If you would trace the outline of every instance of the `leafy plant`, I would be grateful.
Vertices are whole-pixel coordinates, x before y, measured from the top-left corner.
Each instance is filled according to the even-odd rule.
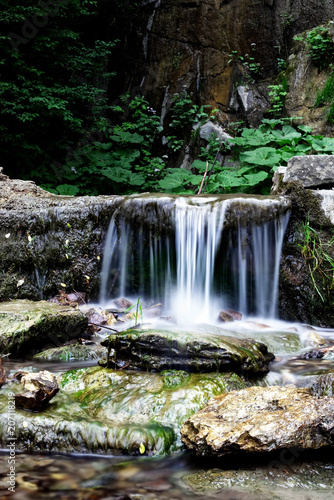
[[[252,42],[251,47],[251,54],[246,53],[244,56],[239,54],[237,50],[231,52],[229,55],[228,65],[232,62],[234,63],[238,61],[245,67],[248,72],[245,76],[246,80],[250,83],[255,83],[255,77],[259,75],[262,69],[260,63],[256,62],[254,55],[255,48],[256,44]]]
[[[320,70],[327,66],[333,56],[334,52],[334,44],[331,38],[330,34],[329,29],[321,26],[319,26],[308,32],[306,39],[311,57],[314,63]]]
[[[334,256],[333,252],[334,236],[329,242],[325,243],[322,239],[321,232],[318,232],[311,227],[309,222],[309,218],[308,216],[304,224],[303,222],[302,228],[304,236],[304,243],[299,245],[303,257],[308,267],[314,288],[323,302],[325,302],[324,291],[325,291],[329,294],[334,285]]]
[[[286,79],[283,79],[281,84],[273,85],[268,86],[269,92],[269,97],[270,95],[272,105],[270,111],[275,116],[279,116],[282,112],[284,108],[285,99],[288,92],[288,85]]]
[[[286,165],[290,158],[296,155],[300,156],[308,154],[329,153],[334,153],[334,139],[321,136],[311,136],[312,128],[304,125],[293,126],[286,124],[295,118],[287,118],[283,119],[264,119],[258,129],[243,128],[239,136],[230,139],[231,144],[225,144],[221,152],[223,158],[222,162],[216,162],[215,167],[207,180],[205,193],[225,193],[242,192],[268,194],[270,191],[273,172],[281,165]],[[192,162],[192,172],[182,169],[168,169],[165,178],[158,183],[161,190],[177,194],[193,194],[197,193],[208,159],[213,165],[213,154],[202,149],[200,158]],[[233,163],[224,160],[225,155],[232,153]],[[214,150],[217,151],[217,142]]]
[[[323,89],[317,93],[314,105],[316,109],[317,108],[326,104],[330,105],[328,113],[326,119],[328,123],[334,123],[334,74],[332,71],[327,80]]]
[[[132,316],[135,322],[135,325],[133,326],[138,326],[138,319],[140,316],[140,324],[144,323],[143,322],[143,312],[141,302],[140,303],[141,296],[139,296],[136,303],[129,307],[122,312],[127,313],[129,313],[133,308],[137,308],[135,312]]]
[[[113,72],[107,70],[107,60],[116,42],[100,40],[89,41],[83,32],[83,27],[93,21],[98,12],[99,4],[98,0],[69,0],[65,2],[47,2],[42,8],[43,2],[1,0],[0,21],[2,35],[0,39],[0,57],[2,72],[0,86],[0,147],[2,163],[11,174],[35,180],[39,184],[54,184],[57,177],[59,186],[66,183],[62,177],[62,169],[51,167],[55,159],[63,160],[72,144],[80,141],[84,131],[95,129],[101,113],[105,113],[108,107],[106,97],[106,82],[112,78]]]

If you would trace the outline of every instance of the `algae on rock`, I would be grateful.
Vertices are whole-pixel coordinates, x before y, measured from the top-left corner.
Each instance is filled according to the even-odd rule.
[[[153,330],[127,330],[120,333],[110,335],[102,344],[110,349],[114,349],[113,358],[106,360],[105,365],[111,367],[127,365],[131,368],[153,371],[160,371],[168,369],[174,369],[192,372],[233,371],[251,375],[262,374],[268,372],[268,363],[274,359],[274,355],[268,351],[265,344],[248,339],[242,339],[234,337],[200,334],[193,332],[177,332]]]
[[[17,300],[9,302],[0,302],[0,351],[4,354],[9,354],[13,357],[22,357],[36,352],[46,346],[58,346],[69,340],[80,336],[84,331],[88,324],[87,316],[79,310],[67,306],[63,306],[45,301],[34,302],[26,300]]]
[[[191,415],[198,410],[212,397],[233,389],[246,387],[250,385],[236,374],[186,374],[177,372],[160,374],[120,371],[94,367],[65,372],[58,377],[60,391],[44,412],[38,415],[17,410],[14,415],[17,431],[17,449],[27,451],[134,454],[157,455],[171,452],[182,448],[179,431],[181,424]],[[3,388],[0,394],[0,444],[5,445],[7,428],[6,422],[7,396],[8,391],[18,392],[19,388],[14,384]]]

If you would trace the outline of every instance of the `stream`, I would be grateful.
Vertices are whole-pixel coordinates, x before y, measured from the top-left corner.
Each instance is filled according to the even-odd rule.
[[[188,498],[255,499],[329,499],[333,497],[334,458],[329,452],[323,451],[306,455],[293,450],[284,450],[279,455],[260,457],[257,462],[247,460],[234,462],[230,459],[213,460],[201,459],[186,451],[179,451],[166,456],[153,457],[107,456],[88,454],[16,454],[16,499],[33,499],[56,498],[69,499],[168,500]],[[276,354],[276,360],[270,365],[270,371],[261,381],[261,385],[294,385],[300,387],[311,387],[317,391],[324,382],[324,377],[334,371],[334,353],[327,358],[299,359],[303,354],[316,351],[320,347],[334,345],[334,330],[317,328],[305,325],[261,318],[248,318],[243,321],[237,321],[224,326],[218,323],[177,326],[177,330],[190,329],[205,333],[220,334],[259,339],[266,342]],[[39,370],[45,369],[57,374],[74,369],[95,366],[97,361],[79,361],[57,362],[7,359],[3,364],[10,373],[33,366]],[[0,452],[2,499],[13,495],[6,487],[6,477],[8,450]],[[166,327],[166,321],[150,320],[149,327]],[[109,332],[101,330],[93,340],[98,344]],[[176,325],[170,325],[170,329],[175,329]]]

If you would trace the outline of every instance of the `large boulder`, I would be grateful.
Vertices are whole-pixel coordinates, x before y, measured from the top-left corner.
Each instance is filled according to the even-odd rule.
[[[97,297],[99,292],[101,268],[105,237],[113,211],[118,207],[123,198],[119,196],[90,196],[81,197],[53,195],[40,188],[30,181],[12,180],[1,174],[0,181],[0,301],[27,298],[33,300],[38,300],[55,296],[60,289],[68,292],[74,289],[86,293],[86,298]]]
[[[330,187],[330,188],[334,187],[334,155],[308,155],[306,156],[293,156],[288,162],[283,178],[283,182],[287,182],[293,180],[297,180],[301,181],[304,187],[309,188]]]
[[[84,331],[88,324],[87,316],[79,310],[72,307],[59,305],[45,301],[34,302],[27,300],[17,300],[13,301],[0,303],[0,352],[4,354],[9,354],[15,357],[23,357],[29,354],[33,354],[47,346],[58,346],[71,339],[79,337]]]
[[[190,449],[203,456],[222,456],[230,454],[238,454],[271,452],[287,448],[298,448],[308,450],[313,450],[334,445],[334,399],[330,397],[313,397],[309,389],[302,389],[272,386],[274,387],[253,387],[219,396],[210,401],[201,411],[189,418],[181,428],[182,441]]]
[[[114,349],[114,356],[108,360],[110,367],[121,366],[128,366],[132,368],[153,371],[159,371],[167,369],[185,370],[189,372],[218,372],[231,371],[252,374],[262,374],[268,372],[268,363],[274,359],[274,355],[268,351],[265,344],[250,339],[186,332],[126,330],[127,331],[111,335],[101,343],[110,349]]]

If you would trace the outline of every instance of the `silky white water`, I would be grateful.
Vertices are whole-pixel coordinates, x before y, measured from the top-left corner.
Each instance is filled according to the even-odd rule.
[[[247,315],[256,315],[266,317],[275,317],[276,313],[280,256],[284,233],[288,220],[287,214],[273,216],[270,220],[255,224],[250,220],[256,207],[275,206],[277,200],[233,199],[221,199],[205,197],[178,197],[173,202],[170,214],[172,230],[165,232],[153,225],[146,227],[137,220],[131,225],[121,213],[112,220],[107,234],[103,262],[100,301],[105,304],[111,299],[124,296],[141,297],[153,303],[161,302],[164,314],[172,316],[179,323],[191,323],[215,320],[220,310],[233,309]],[[241,202],[243,211],[234,227],[226,227],[226,213],[232,211],[232,205]],[[154,210],[162,210],[158,202]],[[142,210],[145,215],[146,205],[142,204]],[[136,202],[133,198],[129,202],[129,206]]]

